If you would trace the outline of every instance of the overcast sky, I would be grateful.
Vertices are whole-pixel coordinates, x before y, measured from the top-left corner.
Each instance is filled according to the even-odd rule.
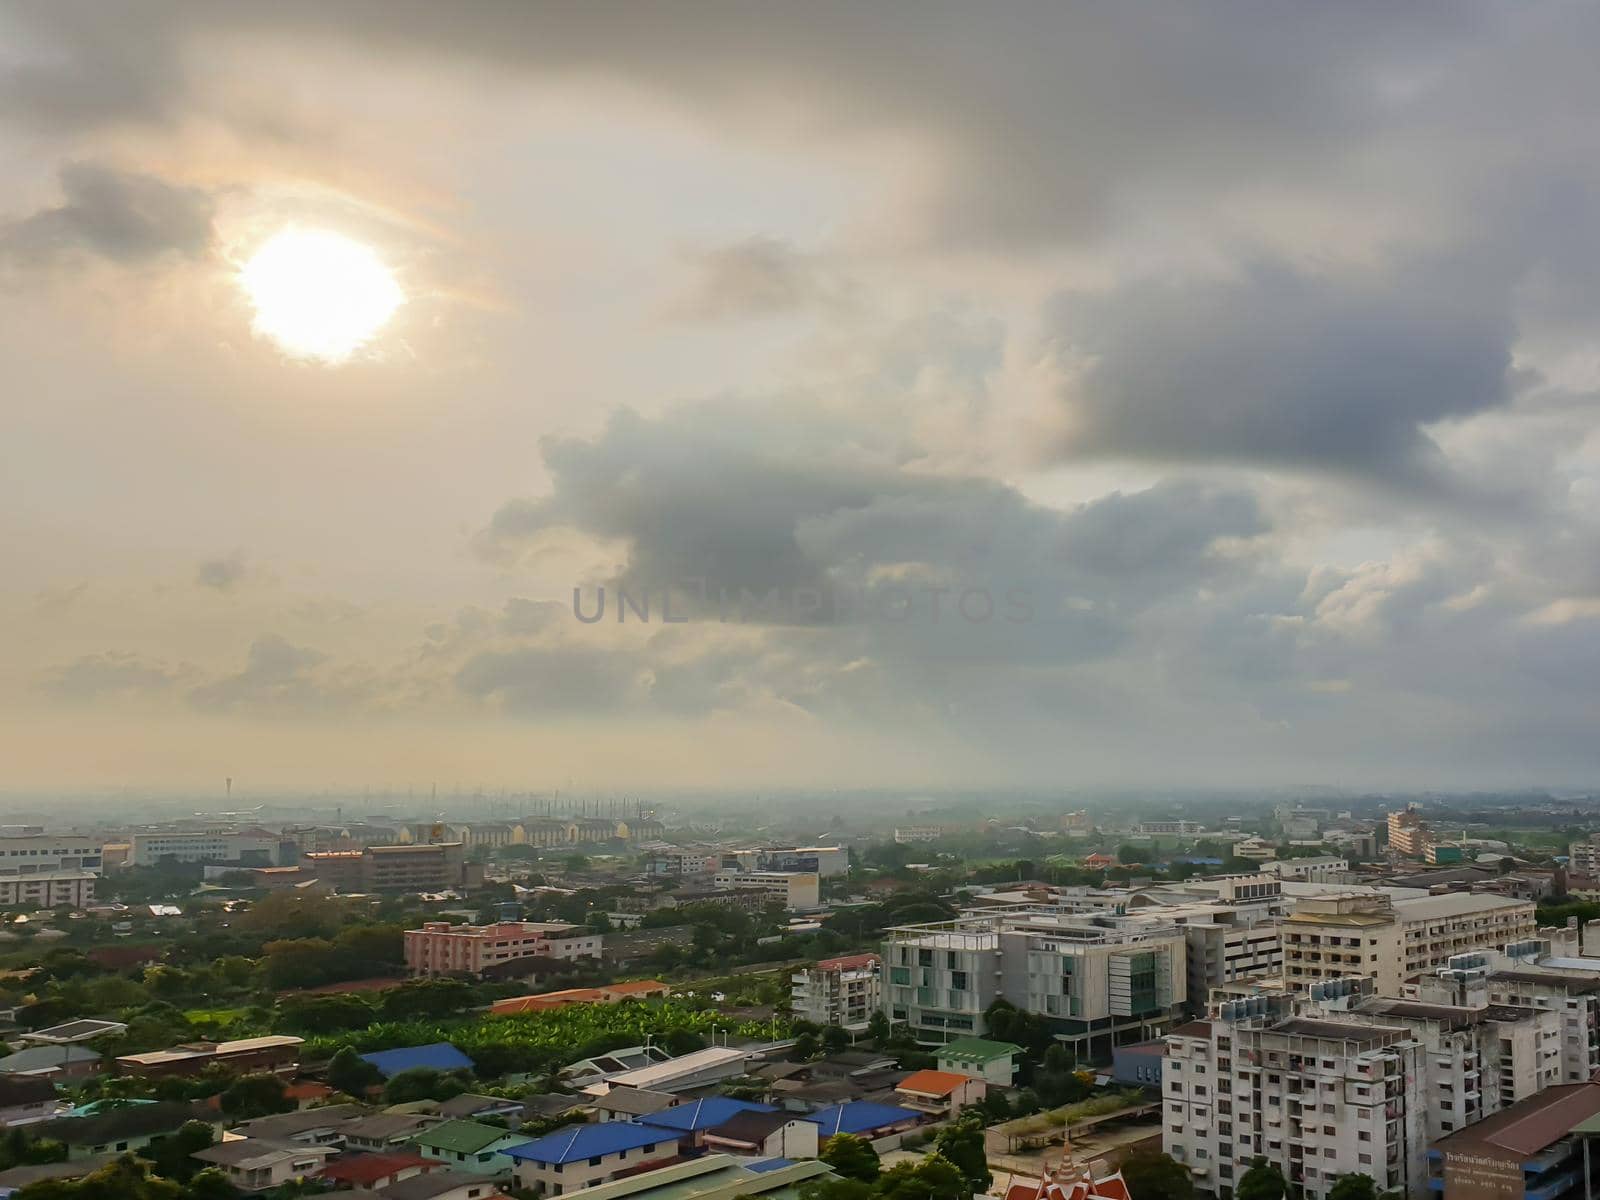
[[[0,3],[0,787],[427,786],[1318,784],[1352,787],[1593,786],[1600,759],[1600,8],[1584,3],[803,3]],[[257,333],[237,273],[263,241],[287,226],[332,230],[374,248],[408,297],[394,320],[348,362],[304,361]],[[615,588],[777,591],[790,605],[723,621],[703,603],[682,623],[574,619]]]

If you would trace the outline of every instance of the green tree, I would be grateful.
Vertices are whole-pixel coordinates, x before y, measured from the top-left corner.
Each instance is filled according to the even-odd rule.
[[[459,1012],[477,1003],[477,994],[469,983],[453,979],[422,979],[412,981],[383,992],[379,1004],[382,1018],[391,1022],[421,1017],[442,1017]]]
[[[282,1026],[312,1033],[329,1033],[343,1030],[363,1028],[373,1022],[375,1014],[371,1005],[362,997],[352,994],[299,994],[288,996],[278,1002],[277,1015]]]
[[[935,1144],[938,1153],[957,1167],[965,1179],[971,1192],[983,1192],[991,1185],[992,1177],[987,1164],[983,1124],[980,1118],[972,1116],[959,1118],[942,1129],[938,1135]]]
[[[821,1037],[822,1047],[827,1054],[834,1054],[842,1052],[848,1049],[850,1045],[850,1038],[848,1032],[840,1026],[830,1025],[823,1030]]]
[[[1144,861],[1145,852],[1139,847],[1131,843],[1124,843],[1117,848],[1116,855],[1118,861],[1125,865],[1141,863]]]
[[[816,1034],[808,1031],[800,1034],[796,1039],[790,1054],[791,1061],[803,1062],[811,1060],[819,1054],[820,1043]]]
[[[152,1163],[157,1174],[165,1178],[183,1182],[189,1181],[201,1164],[190,1156],[211,1146],[214,1141],[213,1127],[208,1123],[199,1120],[187,1122],[172,1134],[154,1139],[140,1154]]]
[[[424,1100],[447,1100],[468,1090],[471,1081],[461,1072],[443,1072],[429,1067],[417,1067],[399,1073],[389,1079],[384,1089],[384,1100],[388,1105]]]
[[[1241,1177],[1235,1190],[1236,1200],[1282,1200],[1287,1190],[1287,1183],[1279,1167],[1258,1155],[1253,1158],[1249,1167]]]
[[[892,1025],[886,1013],[880,1009],[874,1011],[868,1021],[867,1030],[868,1036],[880,1051],[884,1048],[892,1034]]]
[[[186,1189],[189,1200],[235,1200],[239,1194],[223,1171],[216,1167],[209,1167],[194,1174],[189,1181]]]
[[[332,937],[344,923],[344,912],[341,904],[323,891],[285,890],[273,891],[256,903],[238,919],[240,930],[263,941],[276,940],[326,938]]]
[[[1338,1176],[1328,1191],[1327,1200],[1378,1200],[1378,1191],[1375,1181],[1363,1172]]]
[[[879,1155],[869,1141],[854,1134],[838,1133],[826,1139],[818,1156],[820,1160],[826,1163],[839,1175],[845,1178],[870,1183],[879,1176],[881,1168]]]
[[[294,1107],[294,1101],[286,1099],[284,1085],[279,1076],[269,1073],[243,1075],[220,1094],[220,1105],[223,1112],[236,1119],[243,1120],[286,1111]]]
[[[926,1200],[930,1197],[937,1197],[941,1200],[970,1200],[972,1190],[967,1178],[959,1168],[938,1153],[932,1153],[915,1162],[902,1162],[881,1174],[873,1191],[874,1196],[886,1200]]]
[[[873,1200],[873,1188],[867,1183],[858,1180],[843,1178],[826,1178],[802,1184],[798,1192],[800,1200]]]
[[[1192,1200],[1194,1193],[1193,1179],[1188,1169],[1167,1154],[1155,1149],[1132,1151],[1122,1159],[1120,1168],[1133,1200]]]
[[[382,1075],[375,1066],[361,1058],[353,1047],[346,1045],[338,1050],[330,1061],[327,1070],[329,1086],[359,1099],[364,1097],[368,1088],[381,1081]]]

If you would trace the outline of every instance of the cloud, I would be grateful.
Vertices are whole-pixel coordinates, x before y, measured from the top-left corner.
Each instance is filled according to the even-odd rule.
[[[230,592],[250,574],[250,569],[240,556],[232,556],[227,558],[207,559],[197,565],[195,580],[197,586],[213,589],[220,592]]]
[[[126,171],[98,163],[76,162],[60,168],[60,181],[65,203],[0,228],[0,254],[25,264],[43,263],[74,254],[91,254],[122,263],[136,263],[170,253],[197,259],[207,252],[212,240],[213,200],[196,188],[177,186],[153,176]]]
[[[350,706],[369,695],[368,689],[345,672],[337,671],[326,654],[309,647],[297,646],[278,634],[265,634],[252,641],[244,669],[190,690],[188,698],[192,706],[204,712],[230,713],[239,711],[286,715],[302,715]]]
[[[1509,402],[1513,331],[1505,288],[1427,264],[1398,263],[1373,278],[1308,273],[1279,264],[1259,265],[1224,281],[1129,281],[1102,293],[1071,293],[1055,302],[1050,321],[1058,339],[1084,365],[1066,389],[1062,453],[1069,459],[1100,456],[1288,465],[1418,482],[1442,469],[1435,444],[1425,432],[1430,423],[1482,413]]]
[[[109,698],[137,696],[167,692],[190,674],[193,668],[171,666],[130,653],[109,651],[85,656],[51,670],[42,682],[43,690],[59,699],[76,703],[86,703]]]
[[[688,255],[694,278],[688,290],[672,307],[673,314],[685,319],[710,321],[785,315],[838,295],[839,287],[827,278],[820,264],[777,238],[755,237]]]

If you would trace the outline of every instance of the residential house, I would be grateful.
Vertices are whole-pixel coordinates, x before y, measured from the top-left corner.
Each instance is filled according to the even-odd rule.
[[[172,1134],[190,1120],[200,1120],[216,1126],[219,1115],[203,1105],[178,1101],[170,1101],[111,1108],[90,1115],[60,1118],[37,1127],[37,1136],[61,1142],[66,1146],[68,1161],[141,1150],[156,1138]]]
[[[447,1120],[414,1134],[410,1141],[424,1156],[443,1162],[457,1170],[481,1176],[505,1175],[512,1170],[512,1162],[505,1156],[505,1150],[528,1141],[524,1135],[502,1128],[467,1120]]]
[[[384,1112],[363,1116],[344,1125],[341,1129],[344,1147],[351,1152],[385,1153],[410,1148],[414,1136],[440,1123],[443,1118],[427,1113]]]
[[[336,1152],[335,1147],[253,1138],[241,1138],[219,1143],[193,1154],[196,1160],[221,1170],[235,1188],[245,1192],[263,1192],[317,1175]]]
[[[592,1106],[595,1112],[595,1121],[602,1122],[625,1120],[644,1119],[680,1104],[681,1098],[675,1095],[644,1088],[624,1087],[613,1087],[607,1094],[593,1101]]]
[[[1001,1087],[1012,1087],[1015,1081],[1017,1062],[1024,1052],[1022,1047],[1012,1043],[972,1037],[959,1039],[945,1044],[935,1051],[938,1069],[977,1077]]]
[[[745,1111],[738,1113],[719,1124],[704,1131],[702,1145],[707,1152],[722,1152],[745,1156],[790,1159],[816,1158],[819,1146],[819,1127],[797,1114],[782,1112]]]
[[[792,1200],[804,1182],[837,1178],[827,1164],[813,1159],[789,1162],[779,1159],[752,1161],[718,1153],[681,1161],[631,1174],[585,1189],[581,1200],[729,1200],[733,1197],[771,1197]]]
[[[104,1057],[99,1053],[80,1045],[59,1044],[28,1047],[0,1059],[0,1072],[34,1076],[54,1080],[76,1080],[100,1074],[105,1070]]]
[[[571,1126],[509,1149],[506,1154],[515,1162],[514,1174],[517,1186],[538,1196],[558,1196],[638,1172],[651,1164],[663,1164],[678,1158],[678,1131],[621,1121]]]
[[[59,1098],[54,1084],[50,1079],[36,1075],[7,1073],[0,1076],[0,1126],[28,1125],[53,1118],[65,1111],[65,1107]]]
[[[848,1133],[873,1140],[908,1131],[923,1122],[923,1114],[903,1107],[859,1101],[831,1106],[806,1115],[805,1119],[818,1124],[822,1141],[838,1133]]]
[[[475,1119],[488,1117],[505,1119],[514,1125],[524,1119],[526,1106],[523,1101],[468,1093],[464,1093],[439,1103],[437,1109],[440,1116],[451,1119]]]
[[[905,1107],[938,1119],[953,1116],[963,1108],[981,1101],[988,1087],[982,1079],[957,1073],[935,1070],[920,1070],[907,1077],[895,1088],[897,1101]]]
[[[321,1178],[343,1188],[366,1188],[381,1190],[394,1183],[428,1172],[446,1170],[442,1164],[412,1152],[370,1153],[348,1155],[327,1165],[320,1173]]]
[[[486,1200],[500,1195],[497,1183],[480,1175],[446,1169],[412,1176],[384,1188],[381,1193],[385,1200]]]
[[[474,1061],[448,1042],[397,1048],[363,1054],[360,1058],[376,1067],[386,1080],[407,1070],[425,1067],[441,1071],[474,1070]]]
[[[238,1074],[271,1072],[291,1078],[298,1071],[300,1047],[305,1039],[286,1035],[267,1035],[259,1037],[220,1042],[196,1042],[182,1044],[166,1050],[120,1056],[116,1059],[117,1073],[153,1077],[196,1076],[213,1066],[224,1066]]]
[[[678,1133],[683,1150],[695,1150],[703,1147],[706,1132],[740,1113],[753,1112],[772,1113],[772,1107],[722,1096],[708,1096],[694,1100],[687,1100],[674,1107],[660,1111],[647,1118],[649,1124],[659,1129]]]
[[[270,1115],[245,1121],[232,1131],[242,1137],[310,1145],[324,1145],[339,1149],[344,1147],[344,1133],[347,1128],[369,1114],[370,1110],[358,1104],[344,1103]]]

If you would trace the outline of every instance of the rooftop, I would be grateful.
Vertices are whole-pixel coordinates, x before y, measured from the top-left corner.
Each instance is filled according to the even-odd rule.
[[[367,1187],[400,1171],[409,1169],[434,1170],[442,1168],[438,1162],[414,1153],[370,1153],[345,1157],[326,1166],[321,1172],[321,1177],[352,1186]]]
[[[419,1131],[412,1139],[415,1144],[432,1148],[468,1154],[477,1154],[497,1142],[516,1135],[507,1129],[468,1120],[449,1120]]]
[[[381,1190],[381,1195],[387,1200],[427,1200],[459,1188],[485,1185],[484,1177],[451,1170],[437,1170],[415,1175],[393,1183]]]
[[[854,1101],[827,1107],[803,1116],[807,1120],[820,1125],[820,1135],[825,1138],[838,1133],[860,1133],[906,1122],[920,1121],[921,1114],[905,1108],[862,1101]]]
[[[553,1165],[616,1154],[641,1147],[662,1146],[664,1153],[676,1154],[678,1132],[630,1122],[614,1121],[573,1126],[508,1149],[505,1154],[514,1159],[533,1161]]]
[[[770,1106],[719,1096],[711,1096],[683,1103],[671,1108],[659,1110],[650,1117],[650,1124],[657,1127],[684,1132],[700,1131],[722,1123],[739,1113],[748,1112],[768,1113],[775,1110]]]
[[[900,1082],[896,1089],[902,1092],[942,1097],[947,1096],[972,1082],[972,1077],[945,1071],[925,1069],[917,1071]]]
[[[1572,1131],[1574,1127],[1600,1114],[1600,1085],[1594,1081],[1552,1086],[1485,1119],[1440,1139],[1434,1146],[1446,1152],[1471,1152],[1480,1148],[1509,1152],[1526,1158],[1537,1154]]]
[[[475,1065],[471,1059],[450,1043],[442,1042],[367,1053],[359,1057],[376,1067],[385,1078],[390,1078],[404,1071],[424,1067],[443,1071],[458,1070],[472,1070]]]
[[[969,1062],[974,1064],[985,1063],[1004,1058],[1012,1058],[1023,1054],[1023,1047],[1011,1043],[979,1038],[960,1038],[939,1047],[936,1053],[937,1058],[943,1061]]]

